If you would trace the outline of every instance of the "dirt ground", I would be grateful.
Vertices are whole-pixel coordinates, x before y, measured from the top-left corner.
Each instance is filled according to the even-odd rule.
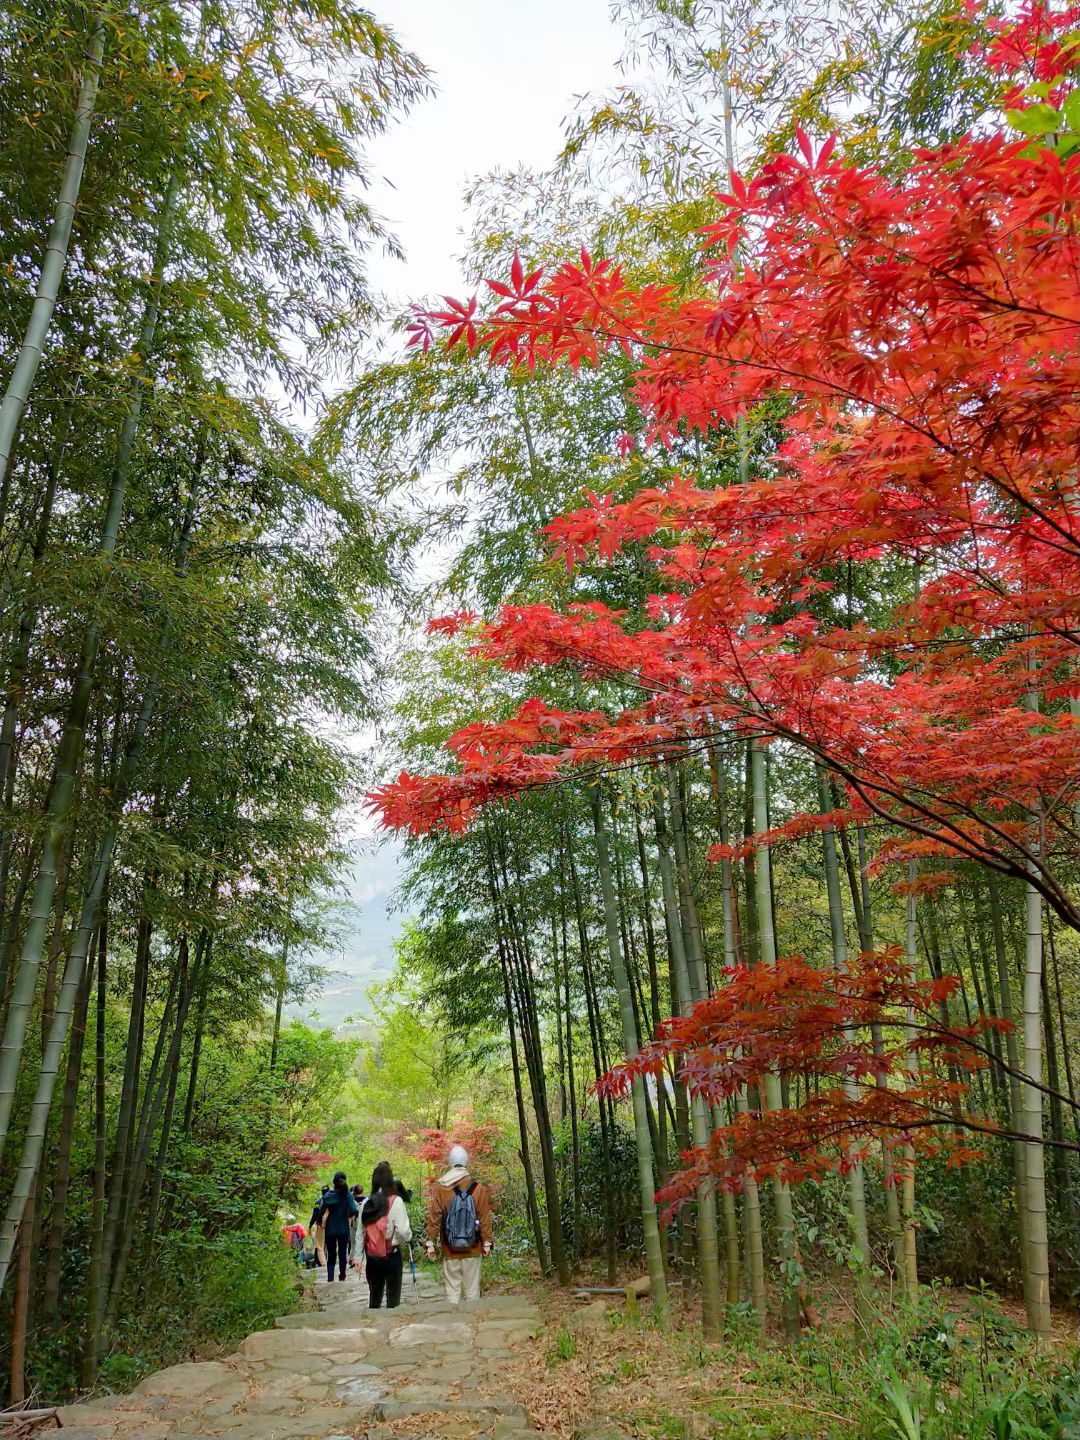
[[[771,1327],[763,1344],[749,1327],[712,1347],[702,1339],[697,1295],[672,1286],[673,1324],[665,1335],[648,1323],[649,1300],[635,1310],[617,1297],[585,1300],[534,1277],[529,1289],[545,1320],[543,1334],[500,1378],[501,1384],[528,1412],[535,1428],[564,1440],[593,1436],[611,1440],[620,1435],[642,1440],[686,1440],[732,1433],[826,1437],[859,1434],[866,1415],[866,1394],[837,1385],[835,1396],[810,1379],[812,1367],[793,1367]],[[832,1282],[818,1281],[813,1289],[820,1334],[847,1327],[853,1348],[859,1340],[853,1296]],[[1064,1359],[1076,1345],[1077,1314],[1062,1310],[1055,1314],[1053,1349]],[[972,1295],[956,1288],[939,1292],[963,1334]],[[1005,1321],[1023,1327],[1023,1305],[1004,1299],[996,1304]]]

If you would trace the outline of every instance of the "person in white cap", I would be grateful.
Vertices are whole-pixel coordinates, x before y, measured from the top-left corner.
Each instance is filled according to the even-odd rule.
[[[430,1261],[436,1259],[436,1246],[441,1247],[443,1276],[448,1302],[456,1308],[462,1301],[473,1302],[480,1298],[482,1259],[491,1252],[493,1225],[490,1197],[486,1188],[469,1173],[469,1157],[464,1147],[455,1144],[449,1151],[448,1168],[432,1188],[427,1209],[427,1256]]]

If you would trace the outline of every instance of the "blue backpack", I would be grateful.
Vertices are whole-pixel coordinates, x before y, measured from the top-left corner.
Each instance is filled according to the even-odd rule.
[[[480,1240],[480,1226],[473,1194],[477,1184],[476,1180],[472,1180],[465,1191],[455,1184],[454,1194],[445,1216],[443,1226],[445,1243],[448,1250],[454,1253],[462,1253],[473,1249]]]

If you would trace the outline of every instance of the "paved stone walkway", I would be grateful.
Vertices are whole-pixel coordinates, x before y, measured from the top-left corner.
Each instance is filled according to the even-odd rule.
[[[281,1317],[275,1329],[249,1335],[235,1354],[221,1361],[181,1364],[147,1377],[130,1395],[80,1403],[61,1409],[64,1440],[167,1440],[167,1436],[196,1440],[328,1440],[399,1440],[400,1435],[435,1437],[489,1436],[493,1440],[538,1440],[523,1409],[500,1396],[498,1375],[504,1362],[538,1330],[539,1314],[529,1301],[519,1296],[491,1296],[457,1312],[447,1306],[437,1280],[428,1272],[419,1276],[415,1292],[407,1275],[400,1309],[374,1312],[366,1308],[367,1288],[352,1274],[344,1284],[315,1282],[320,1309]]]

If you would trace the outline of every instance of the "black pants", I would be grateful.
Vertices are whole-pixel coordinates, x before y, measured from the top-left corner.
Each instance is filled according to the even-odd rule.
[[[328,1281],[334,1281],[335,1259],[337,1259],[340,1280],[345,1280],[349,1236],[345,1235],[326,1236],[327,1271]]]
[[[386,1308],[396,1308],[400,1304],[403,1274],[403,1258],[400,1249],[396,1249],[389,1256],[382,1258],[368,1256],[366,1273],[369,1289],[369,1308],[381,1308],[385,1297]]]

